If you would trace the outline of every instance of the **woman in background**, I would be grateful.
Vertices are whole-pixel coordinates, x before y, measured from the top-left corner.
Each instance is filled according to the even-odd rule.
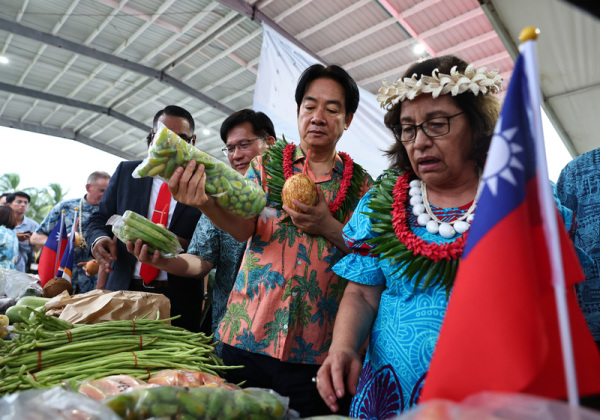
[[[13,215],[13,209],[9,206],[0,206],[0,268],[15,269],[16,260],[19,254],[19,242],[15,232],[14,233],[15,219]]]

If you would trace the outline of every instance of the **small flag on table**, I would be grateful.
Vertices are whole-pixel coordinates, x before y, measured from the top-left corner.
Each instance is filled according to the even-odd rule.
[[[59,221],[55,226],[48,237],[41,253],[38,265],[38,274],[40,278],[42,286],[55,276],[60,262],[67,245],[67,234],[64,219],[64,212],[63,212]]]

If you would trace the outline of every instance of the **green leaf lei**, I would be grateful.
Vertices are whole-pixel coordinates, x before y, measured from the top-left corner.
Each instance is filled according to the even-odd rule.
[[[365,241],[375,247],[369,253],[381,259],[388,259],[390,263],[399,265],[394,273],[404,267],[408,283],[415,278],[414,292],[422,282],[422,290],[434,287],[444,287],[448,298],[452,288],[466,239],[466,233],[451,243],[438,244],[425,241],[418,237],[410,230],[406,208],[408,200],[409,179],[414,177],[413,173],[401,172],[397,170],[385,170],[374,184],[371,201],[367,204],[373,213],[361,213],[372,219],[372,231],[381,235]]]
[[[284,174],[283,161],[283,151],[289,144],[283,136],[283,139],[278,141],[268,149],[263,156],[263,165],[267,174],[266,182],[268,187],[267,200],[275,209],[282,210],[282,204],[281,191],[286,179]],[[335,219],[343,223],[350,211],[355,208],[359,200],[366,175],[366,173],[360,165],[354,162],[351,180],[346,195],[346,199],[342,202],[340,207],[333,215]]]

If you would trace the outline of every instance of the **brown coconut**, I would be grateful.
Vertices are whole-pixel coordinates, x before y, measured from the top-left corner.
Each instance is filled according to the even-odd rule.
[[[317,199],[317,189],[315,184],[308,175],[302,173],[294,175],[287,179],[282,189],[282,202],[291,209],[300,213],[300,210],[292,202],[293,198],[302,203],[311,206],[315,206]]]
[[[74,241],[74,245],[75,247],[79,247],[82,242],[82,238],[80,234],[76,232],[75,234]],[[70,234],[68,236],[70,239]]]
[[[54,277],[50,280],[49,280],[43,288],[42,296],[50,298],[54,297],[60,294],[66,290],[70,295],[73,294],[73,288],[71,282],[64,278],[60,277]]]
[[[85,271],[88,276],[92,276],[98,273],[99,267],[99,266],[98,262],[94,259],[92,259],[85,264]]]

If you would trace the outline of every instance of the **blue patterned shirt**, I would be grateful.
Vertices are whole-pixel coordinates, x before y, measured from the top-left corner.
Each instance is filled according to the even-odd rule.
[[[22,272],[26,272],[26,267],[29,259],[33,257],[33,253],[31,245],[29,240],[24,241],[19,241],[19,256],[16,264],[15,269]],[[35,232],[39,225],[37,222],[25,216],[21,224],[17,225],[14,229],[15,232],[29,232],[27,231]]]
[[[592,259],[584,259],[580,254],[580,260],[586,276],[586,280],[576,285],[579,303],[595,341],[600,341],[600,148],[586,153],[574,159],[563,168],[557,183],[557,194],[562,204],[574,212],[576,225],[574,244],[585,252]]]
[[[9,229],[5,226],[0,226],[0,268],[13,269],[15,268],[15,260],[19,253],[19,243],[18,239],[14,230]]]
[[[54,206],[42,222],[36,232],[48,236],[57,223],[59,223],[62,210],[65,210],[65,226],[68,233],[70,233],[75,219],[80,213],[74,209],[81,207],[81,227],[84,237],[88,221],[91,215],[98,211],[98,206],[92,205],[83,198],[77,198],[64,201]],[[81,246],[76,248],[74,258],[72,274],[72,283],[75,293],[85,293],[95,288],[97,279],[96,275],[89,277],[85,274],[84,268],[76,265],[81,262],[86,262],[92,259],[90,252],[89,246],[84,249]],[[78,227],[77,231],[80,231]]]
[[[211,326],[212,332],[216,332],[220,321],[225,313],[229,296],[234,284],[243,256],[246,244],[237,241],[230,235],[224,231],[218,228],[203,214],[198,222],[192,239],[187,252],[198,256],[214,265],[216,269],[215,279],[213,289],[212,314],[212,322]]]

